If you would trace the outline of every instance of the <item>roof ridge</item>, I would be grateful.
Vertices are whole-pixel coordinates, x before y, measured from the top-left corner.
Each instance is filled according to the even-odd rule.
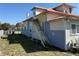
[[[53,8],[57,8],[64,5],[65,6],[67,6],[71,8],[75,8],[75,7],[70,5],[66,3],[63,3]]]
[[[70,14],[62,12],[61,12],[51,9],[47,9],[48,11],[57,13],[66,15],[71,16],[75,16],[79,17],[79,16],[78,16],[74,14],[68,13]]]
[[[77,17],[79,18],[79,16],[78,16],[74,14],[66,13],[57,11],[51,8],[46,8],[38,6],[35,6],[35,8],[40,8],[38,9],[46,10],[46,12],[49,12],[47,11],[52,12],[64,15]]]

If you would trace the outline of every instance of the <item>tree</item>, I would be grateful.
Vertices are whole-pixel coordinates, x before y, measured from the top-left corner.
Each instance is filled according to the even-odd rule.
[[[4,24],[0,24],[0,30],[7,30],[12,27],[11,26],[9,23],[8,23],[2,23]]]
[[[0,31],[1,29],[1,23],[0,25]]]

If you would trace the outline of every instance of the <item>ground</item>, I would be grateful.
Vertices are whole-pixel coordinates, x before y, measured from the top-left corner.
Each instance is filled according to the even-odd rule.
[[[34,41],[30,40],[30,38],[24,36],[24,35],[19,34],[15,34],[13,35],[9,35],[8,37],[0,39],[0,55],[7,56],[5,55],[12,56],[73,56],[74,54],[70,52],[66,52],[61,50],[49,45],[46,45],[46,48],[45,48],[41,45],[39,41]]]

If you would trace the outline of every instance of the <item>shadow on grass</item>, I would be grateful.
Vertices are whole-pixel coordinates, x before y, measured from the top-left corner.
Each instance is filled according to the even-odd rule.
[[[64,51],[62,50],[61,50],[52,46],[51,46],[47,44],[46,47],[46,48],[41,45],[40,41],[36,41],[38,42],[30,40],[31,39],[23,35],[19,34],[14,34],[12,35],[8,35],[9,44],[17,44],[17,43],[21,44],[25,51],[28,53],[42,51]]]

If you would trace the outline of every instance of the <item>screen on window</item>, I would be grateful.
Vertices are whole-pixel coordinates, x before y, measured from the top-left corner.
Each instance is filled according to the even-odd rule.
[[[72,33],[76,33],[76,25],[74,24],[71,25],[72,29]]]

